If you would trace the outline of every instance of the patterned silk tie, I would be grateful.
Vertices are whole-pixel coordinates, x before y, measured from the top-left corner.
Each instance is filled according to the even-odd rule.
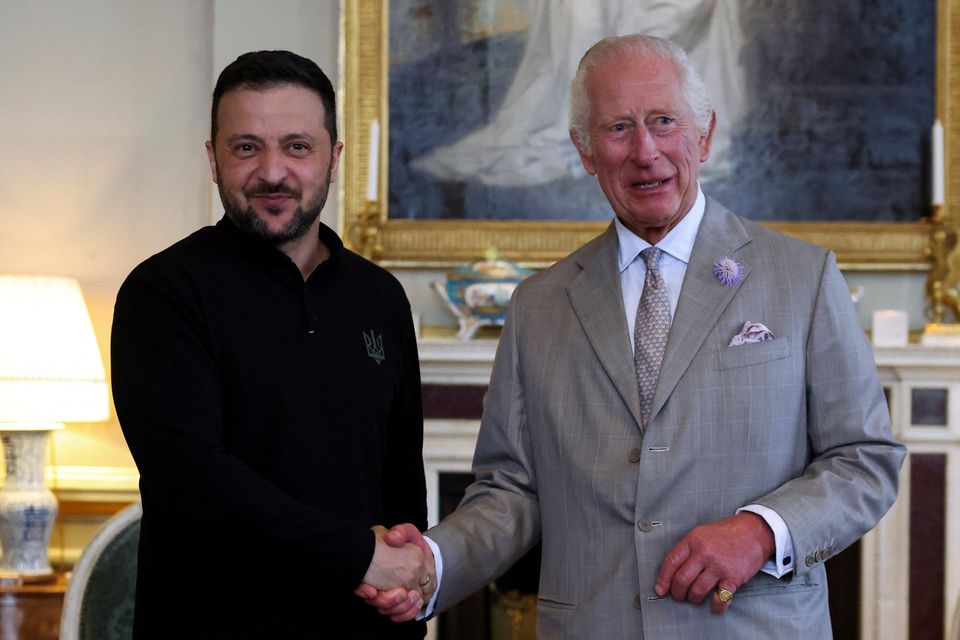
[[[649,420],[652,401],[656,387],[670,327],[670,309],[666,288],[659,269],[659,261],[662,251],[654,246],[643,250],[640,254],[646,266],[646,274],[641,298],[637,307],[634,338],[634,357],[640,400],[642,422],[645,429]]]

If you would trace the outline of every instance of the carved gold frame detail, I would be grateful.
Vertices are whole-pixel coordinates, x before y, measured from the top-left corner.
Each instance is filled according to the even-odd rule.
[[[960,282],[960,247],[957,242],[960,229],[960,172],[960,129],[960,0],[938,0],[937,6],[936,111],[944,127],[945,203],[934,208],[930,221],[932,228],[927,256],[930,262],[927,282],[928,318],[935,324],[927,329],[936,329],[946,318],[944,312],[948,308],[952,313],[954,322],[960,321],[960,298],[957,287]]]
[[[607,222],[415,220],[389,219],[386,200],[389,128],[388,107],[388,40],[389,0],[341,0],[342,80],[340,108],[346,143],[341,170],[341,223],[348,246],[389,267],[444,267],[479,260],[490,246],[495,246],[505,258],[528,265],[543,266],[557,260],[603,231]],[[960,0],[938,0],[937,57],[937,113],[945,128],[946,202],[937,215],[924,217],[917,222],[768,222],[766,226],[835,251],[842,269],[880,271],[931,271],[930,296],[939,290],[941,303],[960,313],[960,301],[954,292],[960,279],[960,253],[956,249],[960,218],[951,212],[959,211],[960,172],[951,169],[960,166],[960,60]],[[370,126],[374,118],[380,122],[378,200],[372,203],[366,199],[369,166]]]

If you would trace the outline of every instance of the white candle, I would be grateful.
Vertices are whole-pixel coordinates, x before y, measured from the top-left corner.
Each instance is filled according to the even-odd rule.
[[[370,132],[368,166],[368,177],[366,193],[367,200],[376,202],[378,198],[379,143],[380,139],[380,126],[378,121],[375,119],[371,121]]]
[[[932,205],[942,205],[945,199],[944,194],[944,132],[942,124],[939,119],[936,119],[933,125],[931,137],[932,153]]]

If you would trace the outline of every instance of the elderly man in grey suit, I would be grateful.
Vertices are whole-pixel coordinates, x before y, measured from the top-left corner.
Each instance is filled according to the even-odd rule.
[[[670,42],[637,35],[603,39],[585,54],[572,87],[572,137],[587,171],[596,176],[616,215],[607,232],[517,288],[500,342],[473,464],[478,477],[455,512],[427,533],[437,557],[437,589],[427,611],[442,611],[497,577],[540,539],[543,544],[537,620],[537,637],[554,639],[830,638],[825,562],[873,527],[895,499],[904,448],[892,438],[887,409],[872,357],[833,254],[739,218],[702,193],[697,182],[700,163],[707,160],[716,117],[684,52]],[[395,620],[414,615],[420,601],[401,589],[380,593],[363,586],[357,592]],[[389,536],[395,544],[422,540],[412,526],[399,526]]]

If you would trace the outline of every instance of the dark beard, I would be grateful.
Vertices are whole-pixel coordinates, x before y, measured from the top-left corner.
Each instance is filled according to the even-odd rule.
[[[260,218],[252,207],[243,208],[232,196],[224,191],[218,168],[218,189],[226,216],[241,230],[254,235],[274,245],[280,245],[303,237],[311,228],[319,216],[325,204],[328,193],[332,171],[329,168],[325,183],[313,201],[298,206],[292,219],[278,232],[272,232],[264,220]],[[301,192],[285,187],[281,184],[273,185],[263,183],[256,190],[244,195],[248,197],[261,194],[274,193],[283,193],[298,199],[302,197]]]

